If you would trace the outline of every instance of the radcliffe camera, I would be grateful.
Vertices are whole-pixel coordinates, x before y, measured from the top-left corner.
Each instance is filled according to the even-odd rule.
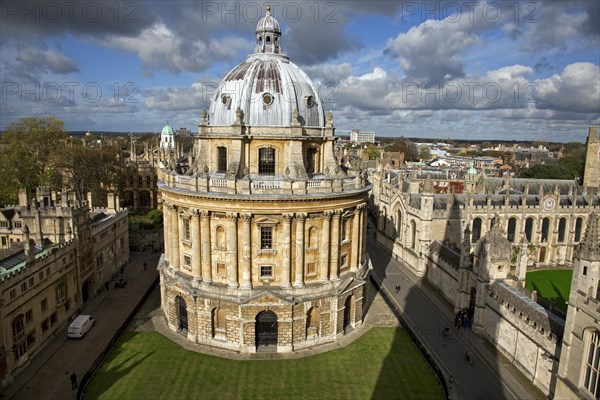
[[[584,1],[196,1],[38,1],[3,1],[0,7],[0,311],[0,397],[7,399],[342,399],[346,400],[431,399],[513,399],[600,400],[600,27],[600,2]]]

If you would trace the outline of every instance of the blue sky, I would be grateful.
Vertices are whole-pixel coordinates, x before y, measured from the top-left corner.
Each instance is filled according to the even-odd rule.
[[[584,141],[588,126],[600,125],[600,1],[483,2],[457,1],[279,1],[271,2],[273,15],[281,22],[283,51],[317,83],[327,101],[324,108],[333,110],[338,134],[354,129],[374,130],[379,136],[568,141]],[[64,120],[67,130],[158,132],[168,120],[173,126],[196,130],[201,110],[208,108],[212,89],[226,73],[253,52],[255,24],[265,12],[267,2],[91,1],[57,2],[33,1],[3,1],[0,7],[0,76],[2,82],[0,124],[2,128],[22,117],[52,115]]]

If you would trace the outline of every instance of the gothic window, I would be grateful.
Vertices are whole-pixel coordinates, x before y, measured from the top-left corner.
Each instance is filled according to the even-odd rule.
[[[548,241],[549,233],[550,221],[547,217],[543,219],[542,224],[542,229],[541,240],[542,242],[546,242]]]
[[[271,148],[260,148],[259,151],[259,174],[264,175],[275,175],[275,149]]]
[[[595,399],[600,399],[600,333],[596,330],[587,332],[586,348],[587,352],[585,360],[583,385],[586,390],[591,393],[592,397]]]
[[[124,207],[130,207],[134,206],[133,197],[133,192],[128,190],[124,192]]]
[[[218,146],[220,147],[217,147],[217,172],[223,173],[226,172],[227,166],[227,148],[222,146]]]
[[[414,220],[412,220],[411,223],[411,248],[414,249],[416,248],[416,224]]]
[[[316,154],[317,150],[315,148],[311,147],[307,149],[306,158],[306,173],[311,174],[315,173],[315,162]]]
[[[14,318],[12,325],[13,337],[14,346],[13,347],[15,354],[15,358],[18,359],[27,351],[27,347],[25,339],[24,322],[24,316],[25,315],[21,314]]]
[[[272,233],[273,228],[271,227],[262,227],[260,228],[261,234],[261,249],[272,249],[273,243],[273,231]]]
[[[574,241],[578,243],[581,239],[581,235],[582,231],[583,221],[581,217],[576,218],[575,231]]]
[[[479,240],[481,236],[481,232],[482,222],[481,218],[478,217],[473,220],[472,235],[472,241],[475,242]]]
[[[399,209],[397,212],[396,225],[396,235],[399,240],[401,237],[401,233],[402,217],[402,213]]]
[[[533,218],[529,217],[531,218],[527,218],[525,224],[525,233],[526,239],[529,243],[530,242],[532,241],[533,223],[534,222]]]
[[[61,281],[58,281],[55,288],[57,305],[61,304],[65,301],[66,297],[66,288],[65,281],[63,280],[59,280]]]
[[[508,220],[508,227],[507,238],[510,242],[514,242],[515,241],[516,223],[516,219],[513,217]]]
[[[560,218],[559,222],[558,233],[558,242],[562,243],[563,242],[565,241],[566,225],[566,219],[564,218]]]

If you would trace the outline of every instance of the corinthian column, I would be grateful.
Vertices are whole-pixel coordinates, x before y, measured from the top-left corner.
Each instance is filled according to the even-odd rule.
[[[252,257],[251,244],[250,238],[251,222],[251,214],[241,214],[240,217],[242,220],[242,237],[243,255],[241,264],[241,272],[242,278],[240,287],[244,289],[249,289],[252,287],[251,282],[251,261]]]
[[[327,211],[323,213],[323,226],[322,230],[323,232],[320,252],[321,254],[319,266],[318,276],[318,280],[325,283],[328,279],[329,258],[330,240],[330,231],[331,217],[333,213],[331,211]]]
[[[281,284],[282,288],[290,288],[291,286],[290,280],[291,270],[292,249],[291,240],[291,228],[292,214],[283,214],[283,252],[282,256],[283,260],[283,264],[281,274]]]
[[[330,280],[335,281],[339,280],[339,267],[340,253],[339,255],[340,247],[340,219],[342,212],[341,210],[335,210],[333,218],[332,234],[331,241],[330,264]]]
[[[305,245],[305,224],[306,214],[302,213],[296,215],[296,247],[295,272],[294,287],[300,288],[304,286],[304,269],[305,259],[304,255]]]
[[[360,225],[362,213],[362,210],[357,207],[354,214],[352,221],[352,238],[351,245],[352,253],[351,258],[350,271],[356,271],[359,266],[359,257],[360,245],[359,241],[360,235]]]
[[[163,202],[163,222],[164,220],[163,234],[164,248],[165,258],[172,266],[171,245],[170,229],[171,215],[171,206],[168,204]]]
[[[171,235],[172,241],[171,239],[173,268],[179,269],[180,267],[179,230],[179,217],[177,207],[174,206],[171,212]]]
[[[200,214],[196,209],[193,213],[192,218],[190,222],[191,223],[192,257],[192,275],[194,280],[199,281],[201,280],[201,247],[200,224]]]
[[[227,263],[229,282],[229,287],[234,288],[238,288],[238,257],[237,234],[237,213],[231,213],[227,215],[230,221],[229,226],[229,238],[228,243],[230,258]]]
[[[211,248],[210,221],[210,215],[208,211],[201,211],[200,215],[201,219],[201,231],[202,263],[202,279],[204,284],[210,284],[212,281],[212,271]]]

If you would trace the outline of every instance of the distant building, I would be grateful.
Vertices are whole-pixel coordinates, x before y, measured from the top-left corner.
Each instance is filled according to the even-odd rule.
[[[375,143],[375,133],[371,131],[352,130],[350,134],[350,141],[354,143],[360,143],[358,144],[367,143]]]
[[[0,322],[2,326],[0,333],[0,383],[3,387],[14,378],[55,334],[62,327],[67,323],[87,300],[127,262],[129,255],[127,211],[119,211],[115,206],[115,197],[109,194],[109,208],[89,209],[86,202],[76,203],[70,193],[55,193],[46,188],[39,188],[31,202],[24,191],[19,193],[19,206],[1,210],[3,217],[9,215],[9,231],[2,234],[12,239],[12,246],[0,252]]]

